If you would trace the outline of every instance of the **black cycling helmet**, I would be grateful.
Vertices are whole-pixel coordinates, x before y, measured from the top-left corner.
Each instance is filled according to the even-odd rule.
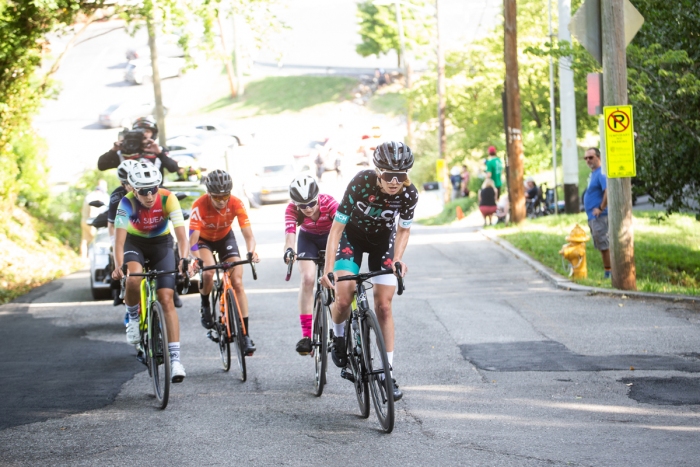
[[[414,157],[412,151],[408,146],[401,142],[390,141],[379,145],[374,152],[373,159],[375,166],[380,169],[394,171],[406,171],[412,167],[414,162]]]
[[[303,176],[299,176],[294,179],[290,185],[289,190],[290,197],[294,202],[303,204],[308,203],[316,199],[319,193],[319,189],[318,185],[313,177],[308,175]]]
[[[156,122],[152,118],[146,117],[141,117],[136,119],[131,129],[150,129],[152,132],[152,138],[150,139],[156,140],[158,133],[158,128]]]
[[[217,169],[209,173],[206,178],[205,183],[208,193],[216,195],[220,195],[229,194],[232,189],[232,180],[229,174],[222,170]]]

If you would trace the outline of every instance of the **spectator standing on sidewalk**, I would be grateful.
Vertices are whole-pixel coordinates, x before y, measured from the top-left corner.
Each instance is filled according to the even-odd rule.
[[[466,165],[462,165],[462,169],[460,174],[461,178],[461,196],[468,197],[470,193],[469,186],[470,179],[470,175],[468,169]]]
[[[450,180],[452,187],[452,200],[455,200],[461,196],[461,190],[462,178],[460,172],[459,166],[454,166],[450,172]]]
[[[611,276],[611,264],[610,260],[608,226],[607,193],[607,177],[602,173],[600,151],[596,148],[590,148],[586,150],[584,158],[592,172],[590,176],[584,199],[584,205],[595,246],[601,253],[605,270],[604,277],[608,280]]]
[[[488,157],[486,161],[486,171],[490,176],[493,181],[495,190],[497,191],[497,197],[500,198],[501,193],[503,165],[501,160],[497,157],[496,153],[496,149],[493,145],[488,148]]]
[[[482,185],[482,187],[479,191],[478,196],[479,209],[484,219],[484,225],[492,225],[491,217],[497,212],[496,191],[493,180],[486,178]]]

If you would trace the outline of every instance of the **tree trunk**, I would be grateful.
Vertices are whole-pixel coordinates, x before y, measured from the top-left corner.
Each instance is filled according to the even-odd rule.
[[[166,146],[166,130],[164,110],[162,98],[161,83],[159,71],[157,47],[156,44],[156,32],[154,22],[156,8],[154,4],[151,14],[146,20],[149,39],[149,46],[151,54],[152,72],[152,79],[154,92],[156,111],[155,117],[158,125],[158,134],[159,144],[164,147]]]

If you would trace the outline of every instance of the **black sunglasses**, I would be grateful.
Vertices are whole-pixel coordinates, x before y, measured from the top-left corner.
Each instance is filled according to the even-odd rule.
[[[314,200],[306,204],[295,203],[298,208],[303,210],[306,209],[312,208],[316,206],[318,202],[316,201],[318,200]]]
[[[156,194],[158,191],[158,187],[149,187],[145,188],[141,188],[137,190],[136,191],[138,195],[143,196],[147,196]]]
[[[379,171],[380,177],[383,180],[389,183],[396,179],[398,183],[404,183],[408,178],[408,172],[397,172],[383,171]]]

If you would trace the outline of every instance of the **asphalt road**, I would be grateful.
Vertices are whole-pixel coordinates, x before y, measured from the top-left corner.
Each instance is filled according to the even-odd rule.
[[[120,465],[140,463],[174,465],[314,465],[346,462],[388,465],[510,465],[514,466],[591,465],[697,465],[697,441],[700,430],[699,370],[700,315],[691,306],[669,302],[586,295],[554,289],[527,266],[477,233],[463,227],[414,228],[405,258],[409,267],[406,294],[395,299],[396,338],[395,373],[405,395],[397,405],[396,427],[391,435],[382,434],[373,412],[368,420],[359,419],[352,387],[332,367],[323,397],[312,396],[313,361],[293,352],[300,333],[295,302],[298,274],[289,282],[283,281],[281,205],[253,211],[253,226],[262,256],[257,283],[246,273],[251,311],[250,330],[259,350],[248,361],[248,382],[240,383],[236,369],[221,371],[217,347],[206,339],[198,317],[198,296],[187,296],[179,313],[182,325],[182,358],[188,372],[184,383],[174,386],[167,410],[155,410],[150,380],[124,341],[123,310],[105,302],[89,302],[88,278],[81,272],[47,285],[15,303],[1,307],[0,396],[0,465]]]

